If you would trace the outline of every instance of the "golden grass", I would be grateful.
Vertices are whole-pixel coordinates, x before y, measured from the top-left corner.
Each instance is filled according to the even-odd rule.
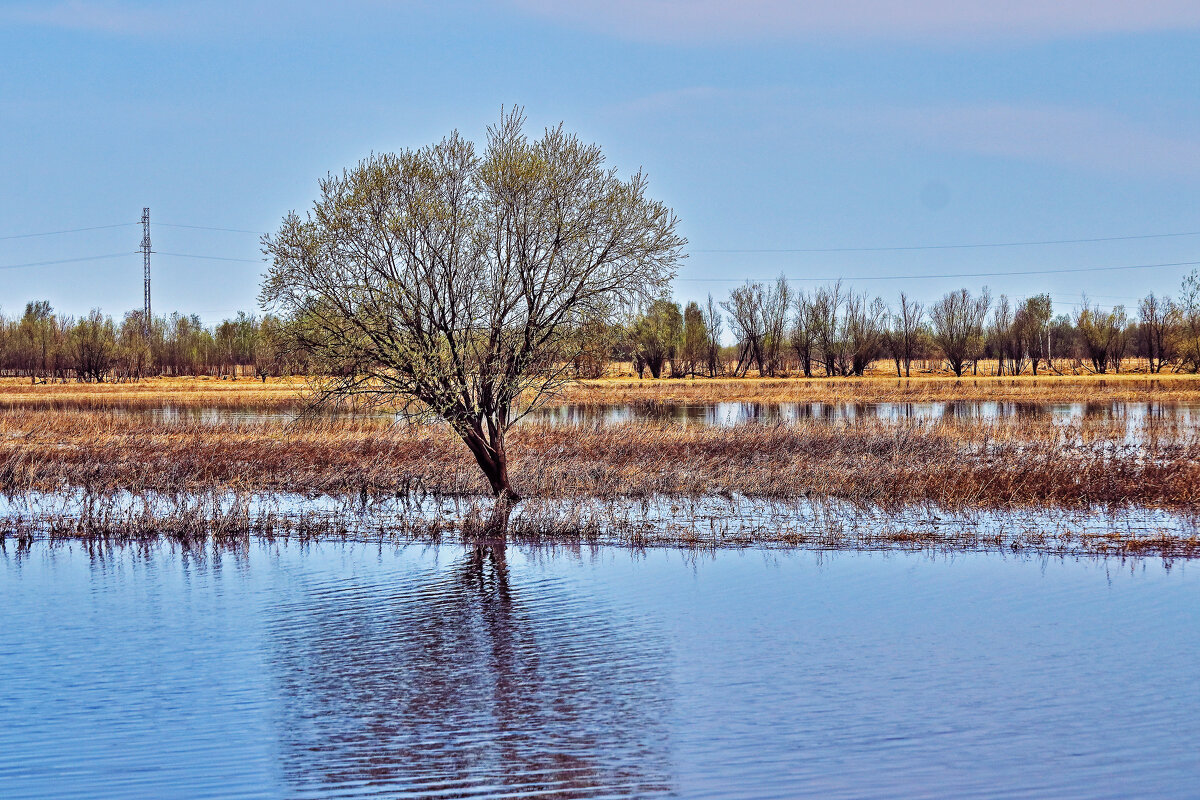
[[[921,376],[908,379],[880,376],[826,379],[782,378],[650,379],[616,378],[582,381],[567,388],[555,402],[589,405],[699,405],[720,402],[809,402],[840,403],[992,401],[1027,403],[1125,402],[1155,402],[1177,404],[1200,404],[1200,376],[1125,374],[1104,376],[970,377]],[[250,411],[298,411],[304,407],[308,396],[307,385],[301,378],[271,379],[264,383],[248,379],[234,381],[200,378],[157,378],[134,383],[106,384],[40,384],[35,386],[18,379],[0,379],[0,409],[85,410],[121,409],[136,410],[165,407],[234,409]]]
[[[581,382],[564,393],[563,402],[600,405],[623,404],[699,405],[720,402],[782,403],[787,402],[858,403],[974,402],[991,401],[1030,403],[1127,402],[1200,403],[1200,375],[1167,375],[1160,377],[1124,374],[1103,376],[973,377],[915,377],[911,379],[871,376],[859,378],[705,379],[654,380],[608,379]]]
[[[1142,442],[1127,444],[1124,420],[1088,420],[1069,428],[1045,419],[986,422],[950,419],[931,423],[866,420],[843,424],[816,422],[725,428],[644,423],[575,428],[533,424],[516,427],[510,436],[511,471],[519,493],[539,499],[733,495],[764,498],[831,498],[886,507],[932,504],[951,510],[1034,507],[1084,508],[1098,504],[1200,511],[1200,437],[1169,419],[1151,421]],[[98,492],[121,490],[195,494],[221,490],[331,494],[480,496],[486,487],[463,445],[441,426],[385,426],[369,420],[340,419],[289,425],[278,423],[231,424],[153,423],[140,418],[95,412],[0,411],[0,490],[10,493],[79,487]]]

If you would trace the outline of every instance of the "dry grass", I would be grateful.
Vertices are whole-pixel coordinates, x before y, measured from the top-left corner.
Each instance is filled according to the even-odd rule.
[[[804,422],[727,428],[650,423],[587,427],[520,426],[511,434],[512,475],[526,497],[546,499],[726,495],[766,498],[834,498],[886,507],[932,504],[948,509],[1039,507],[1081,508],[1098,504],[1200,510],[1200,438],[1170,419],[1150,421],[1146,436],[1137,444],[1127,444],[1124,420],[1088,420],[1069,428],[1046,420],[949,420],[930,422],[864,420],[847,423]],[[440,426],[386,426],[367,420],[342,419],[298,424],[264,423],[244,424],[152,423],[133,417],[94,412],[0,411],[0,491],[55,491],[67,486],[102,492],[124,489],[196,494],[219,490],[366,495],[480,496],[486,487],[461,443]]]
[[[661,380],[615,379],[582,382],[565,393],[564,402],[597,405],[700,405],[721,402],[755,402],[892,403],[986,401],[1029,403],[1123,402],[1154,402],[1178,404],[1200,404],[1200,375],[1168,375],[1157,377],[1124,374],[1103,376],[974,377],[924,377],[905,379],[890,377],[838,378],[729,379]]]
[[[559,402],[589,405],[697,405],[719,402],[865,402],[995,401],[1037,403],[1110,402],[1155,402],[1177,404],[1200,404],[1200,376],[1123,374],[1102,376],[964,377],[925,376],[908,379],[880,376],[828,379],[785,378],[781,379],[660,379],[612,378],[584,381],[566,389]],[[212,408],[253,411],[297,411],[304,407],[308,388],[302,379],[272,379],[265,383],[247,379],[235,381],[185,378],[164,378],[124,384],[42,384],[35,386],[17,379],[0,379],[0,409],[81,410],[174,408]]]
[[[55,383],[32,385],[28,380],[0,379],[0,408],[58,410],[122,409],[129,410],[169,407],[206,407],[227,409],[272,410],[298,409],[304,405],[307,385],[303,379],[270,379],[266,382],[244,378],[234,381],[209,378],[156,378],[137,382],[92,384],[74,383]]]

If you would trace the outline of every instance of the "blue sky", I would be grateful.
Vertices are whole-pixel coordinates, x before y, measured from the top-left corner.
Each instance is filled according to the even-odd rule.
[[[622,171],[645,168],[654,194],[676,209],[691,245],[675,293],[683,300],[723,294],[744,278],[846,278],[854,287],[892,299],[901,288],[923,301],[962,285],[1022,296],[1047,290],[1064,312],[1085,292],[1098,303],[1130,306],[1147,291],[1174,293],[1189,266],[1069,273],[892,279],[901,276],[1022,272],[1200,261],[1200,235],[1017,247],[851,252],[711,252],[722,250],[801,250],[1036,241],[1200,232],[1200,2],[1107,0],[1043,2],[844,0],[838,3],[692,0],[576,0],[266,2],[0,2],[0,267],[120,253],[103,260],[0,269],[0,309],[11,315],[34,297],[74,315],[98,306],[115,315],[141,304],[140,212],[152,208],[155,309],[197,311],[207,322],[256,307],[259,246],[254,234],[166,226],[187,225],[270,231],[287,211],[311,204],[319,177],[373,152],[421,146],[456,128],[478,141],[504,105],[523,104],[534,129],[560,121],[601,146]],[[4,237],[118,223],[123,227],[31,238]]]

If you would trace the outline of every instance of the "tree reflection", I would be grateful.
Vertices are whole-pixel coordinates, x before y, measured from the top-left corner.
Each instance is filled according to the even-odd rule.
[[[666,720],[669,710],[663,664],[666,653],[660,638],[630,616],[613,613],[565,580],[526,572],[524,585],[512,586],[504,544],[480,543],[449,567],[389,576],[379,569],[380,582],[317,587],[293,608],[281,609],[272,634],[281,699],[278,731],[284,776],[299,793],[382,792],[390,796],[463,797],[489,793],[559,797],[655,795],[671,790]]]

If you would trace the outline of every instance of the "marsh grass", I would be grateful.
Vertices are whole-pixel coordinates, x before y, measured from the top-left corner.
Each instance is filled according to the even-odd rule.
[[[514,512],[507,531],[508,542],[543,547],[617,546],[635,548],[672,547],[703,551],[730,548],[799,548],[829,550],[971,551],[1065,555],[1189,558],[1200,556],[1200,539],[1195,518],[1165,518],[1161,515],[1109,517],[1091,512],[1051,513],[1028,517],[1007,513],[946,515],[925,509],[899,515],[838,502],[759,502],[743,499],[680,502],[676,497],[641,500],[591,500],[580,502],[525,501]],[[4,518],[0,525],[0,545],[11,539],[20,549],[39,541],[79,540],[94,544],[149,544],[165,540],[191,546],[248,544],[250,540],[311,542],[336,540],[398,545],[411,544],[471,543],[495,537],[488,525],[488,502],[478,498],[460,501],[452,509],[422,510],[405,505],[371,511],[315,507],[272,499],[216,493],[206,498],[89,495],[54,509],[53,504]]]
[[[950,509],[1121,506],[1191,510],[1200,508],[1200,432],[1169,417],[1145,419],[1132,435],[1125,419],[1086,419],[1068,425],[1051,419],[978,419],[810,421],[718,427],[648,422],[571,426],[532,424],[516,427],[509,438],[513,473],[523,495],[532,499],[739,496],[770,499],[831,498],[889,508],[928,504]],[[365,419],[336,419],[291,423],[160,423],[100,412],[0,411],[0,492],[54,491],[73,486],[100,493],[127,489],[197,495],[217,490],[360,496],[471,497],[486,493],[485,483],[458,439],[439,425],[387,425]]]
[[[533,420],[510,434],[512,470],[525,501],[514,511],[506,534],[514,541],[544,545],[617,544],[628,546],[883,548],[1200,557],[1193,519],[1200,513],[1200,431],[1177,415],[1129,417],[1115,413],[1063,422],[1048,415],[983,418],[803,420],[718,427],[656,421],[562,426]],[[391,425],[368,414],[244,421],[157,420],[126,412],[166,407],[298,412],[304,405],[303,383],[163,379],[136,384],[36,386],[0,380],[0,539],[75,538],[93,541],[243,542],[247,537],[426,542],[487,536],[490,505],[482,478],[459,440],[440,425]],[[1200,403],[1200,381],[1191,376],[1101,378],[762,380],[600,380],[575,386],[563,400],[588,405],[646,406],[724,402],[903,402],[950,401]],[[1161,511],[1166,522],[1127,523],[1151,511]],[[37,498],[70,498],[58,505],[31,501]]]

